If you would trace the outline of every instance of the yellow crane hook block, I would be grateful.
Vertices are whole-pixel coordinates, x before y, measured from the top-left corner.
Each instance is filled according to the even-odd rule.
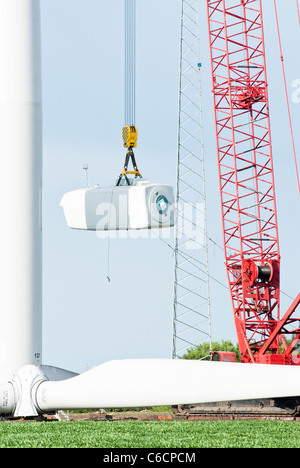
[[[123,129],[122,133],[124,145],[124,147],[129,148],[137,147],[138,132],[136,127],[133,125],[126,125]]]

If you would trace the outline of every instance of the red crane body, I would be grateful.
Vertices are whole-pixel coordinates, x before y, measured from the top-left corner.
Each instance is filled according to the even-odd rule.
[[[221,202],[226,266],[234,314],[235,323],[242,362],[273,364],[300,364],[300,356],[295,355],[295,348],[300,336],[300,318],[294,317],[296,309],[300,302],[300,293],[284,316],[280,319],[280,258],[270,123],[267,77],[261,0],[207,0],[207,10],[209,29],[216,132]]]

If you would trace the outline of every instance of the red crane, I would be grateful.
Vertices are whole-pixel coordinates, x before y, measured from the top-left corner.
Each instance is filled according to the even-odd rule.
[[[295,311],[300,302],[300,293],[282,319],[280,315],[280,253],[279,248],[269,108],[264,38],[261,0],[207,0],[207,9],[209,30],[218,161],[226,267],[234,314],[235,323],[242,362],[273,364],[300,364],[300,356],[293,354],[300,335],[300,317],[295,317]]]

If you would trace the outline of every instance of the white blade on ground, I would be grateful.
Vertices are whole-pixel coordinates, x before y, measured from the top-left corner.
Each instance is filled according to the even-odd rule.
[[[188,404],[206,402],[300,396],[300,368],[296,366],[287,366],[223,363],[200,361],[161,359],[138,359],[107,362],[76,377],[60,382],[43,381],[35,391],[37,405],[41,411],[54,411],[58,409],[109,408],[155,406],[165,405]]]
[[[37,368],[40,369],[50,381],[58,381],[65,380],[71,378],[72,378],[78,375],[77,373],[67,370],[53,366],[47,365],[41,365]]]

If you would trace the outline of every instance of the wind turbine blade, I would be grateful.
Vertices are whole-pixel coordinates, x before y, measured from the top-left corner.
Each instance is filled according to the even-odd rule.
[[[246,364],[223,363],[202,361],[157,359],[112,361],[101,365],[76,377],[60,382],[43,381],[35,390],[35,403],[41,412],[70,409],[136,407],[201,403],[206,402],[269,398],[295,396],[300,395],[300,369],[296,366],[278,366]]]
[[[72,378],[78,375],[79,374],[68,370],[67,370],[53,366],[47,365],[41,365],[37,367],[45,374],[45,376],[51,381],[58,381],[65,380],[71,378]]]

